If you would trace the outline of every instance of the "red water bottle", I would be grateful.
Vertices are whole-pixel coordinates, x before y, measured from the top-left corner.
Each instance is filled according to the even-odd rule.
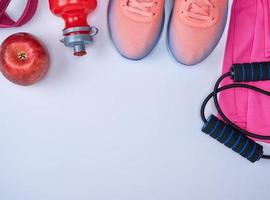
[[[89,25],[87,21],[88,15],[96,9],[97,5],[97,0],[49,0],[50,8],[55,15],[63,18],[65,22],[65,27],[63,31],[64,38],[60,41],[65,44],[65,46],[74,48],[74,56],[82,56],[86,54],[86,50],[85,46],[93,41],[93,37],[97,34],[98,30],[97,28]]]

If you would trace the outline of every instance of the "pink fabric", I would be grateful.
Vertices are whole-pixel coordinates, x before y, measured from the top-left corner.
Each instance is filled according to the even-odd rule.
[[[13,21],[5,12],[11,0],[0,0],[0,28],[4,28],[15,27],[21,26],[28,22],[34,15],[37,9],[38,1],[39,0],[28,0],[27,4],[24,11],[22,15],[18,20],[17,22]]]
[[[270,2],[267,0],[234,0],[232,8],[231,20],[230,25],[223,69],[223,73],[228,72],[230,69],[233,63],[240,63],[255,62],[270,61]],[[270,135],[270,98],[258,93],[244,89],[235,89],[223,92],[220,96],[220,104],[226,115],[234,122],[242,128],[260,135]],[[270,91],[270,81],[261,81],[259,82],[246,83]],[[231,84],[233,80],[226,79],[223,84],[224,85]],[[269,143],[270,141],[263,141]]]

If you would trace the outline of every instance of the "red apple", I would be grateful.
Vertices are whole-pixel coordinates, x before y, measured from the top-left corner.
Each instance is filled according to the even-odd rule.
[[[26,33],[18,33],[8,37],[2,44],[0,48],[0,70],[7,79],[16,84],[22,85],[26,86],[31,85],[41,80],[47,73],[49,68],[50,62],[50,58],[47,50],[45,46],[34,36],[30,34]]]

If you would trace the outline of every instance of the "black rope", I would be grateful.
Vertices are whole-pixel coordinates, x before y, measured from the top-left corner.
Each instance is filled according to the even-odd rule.
[[[205,116],[205,110],[208,103],[211,99],[212,97],[214,100],[215,106],[218,112],[218,113],[224,121],[225,122],[233,128],[237,130],[242,134],[244,134],[250,137],[263,140],[270,140],[270,136],[264,136],[253,133],[252,133],[241,128],[234,123],[226,116],[222,110],[218,101],[218,93],[219,93],[226,90],[237,88],[243,88],[255,91],[256,92],[263,94],[267,96],[270,96],[270,92],[266,91],[254,86],[243,84],[232,84],[224,86],[219,88],[220,83],[226,78],[232,76],[232,72],[228,72],[220,77],[217,81],[215,85],[214,91],[206,97],[202,104],[201,111],[201,117],[204,123],[207,123],[208,121]],[[263,155],[262,159],[263,158],[266,159],[270,159],[270,155]]]

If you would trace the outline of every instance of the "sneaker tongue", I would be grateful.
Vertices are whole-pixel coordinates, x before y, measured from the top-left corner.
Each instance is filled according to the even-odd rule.
[[[203,0],[198,0],[194,2],[193,3],[202,8],[208,8],[209,5]]]
[[[207,6],[207,4],[203,1],[200,1],[196,2],[196,4],[202,7],[203,6]]]
[[[151,2],[153,0],[136,0],[141,3],[142,2]]]
[[[197,6],[196,7],[198,6],[200,9],[196,11],[194,11],[194,6],[193,8],[191,4],[190,10],[191,9],[192,9],[194,13],[201,14],[199,15],[209,16],[209,5],[208,5],[203,1],[199,1],[195,3],[193,3]]]
[[[142,3],[154,2],[152,1],[154,0],[137,0],[137,2]]]
[[[153,0],[128,0],[128,4],[135,8],[136,6],[136,8],[140,8],[140,6],[136,4],[138,4],[138,3],[143,5],[144,9],[148,10],[149,12],[151,9],[151,8],[147,6],[150,2],[150,6],[152,2],[153,4]]]

